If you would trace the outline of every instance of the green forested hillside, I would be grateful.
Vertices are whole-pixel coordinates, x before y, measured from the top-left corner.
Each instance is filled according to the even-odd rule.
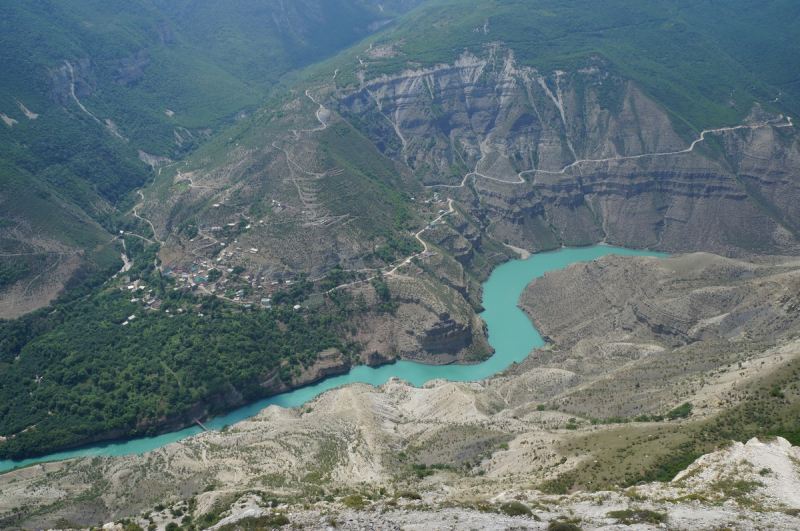
[[[383,11],[369,3],[352,0],[336,2],[302,1],[290,3],[243,0],[228,2],[138,0],[133,2],[80,0],[57,2],[43,0],[39,2],[8,3],[0,7],[0,64],[6,74],[0,82],[0,111],[22,123],[23,114],[17,101],[41,116],[50,107],[65,106],[76,114],[68,87],[70,74],[62,68],[69,62],[73,68],[76,95],[86,107],[102,121],[111,119],[125,138],[136,148],[161,155],[179,154],[181,146],[174,146],[173,128],[184,127],[194,134],[201,128],[216,128],[241,110],[251,111],[283,75],[330,55],[358,39],[415,2],[388,2]],[[46,125],[56,139],[75,141],[69,134],[62,135],[55,123]]]
[[[388,23],[399,14],[421,3],[421,0],[390,0],[379,4],[363,0],[328,1],[308,0],[285,2],[274,0],[234,0],[225,3],[193,0],[171,0],[157,4],[176,24],[187,43],[197,48],[206,59],[218,65],[232,76],[256,85],[269,85],[276,82],[286,73],[321,60]]]
[[[10,321],[0,320],[0,433],[11,438],[0,446],[0,458],[15,458],[40,454],[106,434],[132,437],[155,433],[164,422],[179,424],[193,421],[183,417],[194,406],[208,407],[212,412],[228,410],[224,397],[239,391],[247,402],[262,397],[269,389],[258,385],[272,377],[291,385],[303,368],[312,365],[320,351],[336,347],[347,359],[355,346],[343,344],[338,330],[342,321],[338,312],[325,311],[302,313],[290,309],[308,283],[296,283],[298,289],[280,293],[273,312],[243,311],[212,296],[200,296],[176,286],[175,279],[162,276],[153,266],[157,246],[146,247],[129,238],[128,245],[135,264],[127,274],[146,285],[148,293],[129,291],[120,280],[104,288],[103,281],[119,264],[88,278],[82,290],[77,290],[47,308]],[[143,306],[146,296],[159,299],[162,311],[148,311]],[[15,272],[4,269],[0,271],[0,281]]]

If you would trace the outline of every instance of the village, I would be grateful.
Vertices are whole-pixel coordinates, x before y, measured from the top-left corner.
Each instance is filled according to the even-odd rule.
[[[258,308],[266,310],[271,309],[272,298],[276,293],[289,289],[295,284],[295,280],[268,281],[263,277],[252,275],[239,276],[245,271],[243,266],[228,267],[223,270],[217,269],[210,265],[208,261],[198,260],[187,266],[179,266],[175,268],[164,268],[161,275],[174,281],[173,291],[192,292],[198,295],[212,295],[240,305],[245,309]],[[184,309],[180,307],[175,309],[164,308],[164,302],[158,298],[155,290],[140,279],[132,281],[126,278],[130,283],[123,284],[119,289],[130,291],[132,297],[130,302],[140,304],[144,310],[163,310],[167,313],[183,313]],[[132,315],[123,325],[126,325],[136,317]],[[302,305],[296,304],[293,309],[300,310]],[[200,311],[200,305],[195,310]]]
[[[239,221],[208,226],[204,223],[198,223],[195,230],[189,231],[188,244],[205,243],[196,247],[193,259],[187,263],[160,264],[158,268],[164,278],[171,279],[172,291],[191,292],[197,295],[211,295],[238,305],[244,310],[272,310],[273,299],[283,300],[281,293],[289,293],[298,283],[324,281],[327,275],[309,280],[301,273],[285,277],[262,271],[252,272],[253,259],[263,251],[255,247],[244,247],[239,244],[239,236],[253,229],[254,225],[245,214],[239,214]],[[130,302],[138,304],[146,311],[164,311],[174,315],[194,310],[202,318],[201,304],[193,308],[175,307],[161,300],[154,289],[141,279],[132,281],[128,276],[120,289],[131,292]],[[426,261],[437,254],[420,238],[423,233],[444,222],[443,218],[453,211],[440,208],[432,211],[435,218],[417,232],[410,232],[409,236],[417,238],[425,248],[415,256]],[[377,269],[365,268],[350,272],[353,277],[352,285],[359,285],[372,279],[377,273]],[[295,311],[320,306],[323,302],[323,293],[315,293],[302,302],[291,305]],[[387,274],[392,274],[402,266],[409,263],[412,257],[402,257],[394,263],[387,266]],[[434,192],[431,198],[421,202],[432,205],[440,204],[449,205],[449,199],[440,199],[439,192]],[[288,209],[287,204],[272,199],[273,212],[279,213]],[[121,324],[126,326],[136,319],[136,315],[132,315]],[[254,224],[260,227],[264,225],[264,219]],[[120,239],[126,234],[121,231]]]

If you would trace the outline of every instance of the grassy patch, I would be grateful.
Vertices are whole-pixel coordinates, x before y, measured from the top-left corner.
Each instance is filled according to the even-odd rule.
[[[517,501],[510,501],[502,504],[499,508],[501,512],[506,514],[510,516],[528,516],[532,514],[531,509],[525,505]]]
[[[608,517],[616,519],[618,524],[630,525],[642,523],[657,524],[666,522],[667,518],[666,514],[644,509],[628,509],[624,510],[611,511],[607,515]]]
[[[566,520],[560,520],[554,521],[549,524],[547,528],[548,531],[581,531],[582,529],[579,525],[580,519],[570,519]]]
[[[367,504],[367,502],[362,495],[358,494],[353,494],[340,499],[339,498],[339,502],[349,508],[354,509],[359,509],[364,508]]]
[[[265,515],[267,516],[245,518],[234,523],[224,525],[219,528],[220,531],[262,531],[276,529],[291,524],[290,520],[284,515]]]

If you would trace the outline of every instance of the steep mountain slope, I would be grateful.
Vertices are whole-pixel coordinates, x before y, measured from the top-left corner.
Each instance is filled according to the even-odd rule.
[[[112,242],[112,237],[94,220],[55,187],[42,183],[25,171],[0,163],[0,255],[0,316],[16,317],[44,306],[56,297],[66,285],[83,281],[92,270],[103,270],[101,282],[122,266],[118,249]]]
[[[795,207],[780,197],[797,197],[797,176],[793,174],[800,149],[790,121],[756,107],[742,125],[699,133],[693,142],[684,140],[667,113],[634,84],[612,74],[604,61],[589,61],[588,67],[572,74],[560,71],[547,75],[518,65],[514,51],[494,45],[480,57],[466,54],[453,64],[374,78],[355,91],[345,91],[338,107],[343,116],[351,117],[388,153],[406,162],[429,187],[453,194],[469,205],[473,216],[491,220],[490,233],[521,247],[540,250],[562,245],[581,245],[602,240],[629,246],[677,250],[738,248],[759,253],[795,247],[798,228]],[[386,138],[400,138],[393,147]]]
[[[797,95],[780,64],[797,70],[790,24],[798,19],[798,8],[785,2],[747,17],[752,9],[672,2],[632,6],[607,2],[601,9],[587,3],[459,2],[428,3],[408,21],[374,39],[341,67],[337,110],[355,124],[386,153],[407,163],[427,185],[461,183],[475,194],[458,197],[472,203],[472,215],[489,219],[492,234],[523,248],[544,249],[603,240],[630,246],[654,246],[668,250],[747,250],[753,252],[796,252],[797,217],[786,198],[797,198],[796,160],[798,151],[795,129],[783,114],[797,115]],[[770,16],[780,18],[788,31],[780,34],[766,21]],[[764,62],[752,60],[756,48],[770,58]],[[730,47],[734,27],[741,30],[740,42]],[[771,50],[760,38],[773,34]]]
[[[422,0],[391,0],[378,3],[367,0],[352,0],[328,2],[309,0],[292,2],[243,0],[221,3],[198,0],[164,0],[155,3],[176,24],[178,32],[206,58],[233,76],[256,86],[275,84],[283,75],[325,58],[390,23],[399,15],[422,3]]]
[[[394,28],[370,39],[371,48],[354,51],[364,63],[349,69],[355,72],[366,65],[367,72],[396,74],[410,67],[432,67],[442,63],[453,64],[465,50],[479,56],[486,46],[499,42],[514,50],[520,65],[536,68],[546,75],[557,70],[573,72],[586,67],[587,58],[600,58],[608,62],[614,74],[632,81],[671,113],[674,118],[694,129],[735,124],[747,115],[753,101],[772,102],[781,90],[787,93],[777,103],[791,115],[798,114],[796,87],[791,87],[798,64],[793,28],[797,25],[799,7],[786,0],[771,2],[769,6],[755,6],[739,0],[722,3],[704,1],[692,3],[668,0],[632,5],[625,2],[606,2],[600,7],[588,0],[565,3],[552,0],[529,2],[511,0],[469,1],[435,0],[409,15]]]
[[[357,0],[328,3],[310,1],[294,2],[287,10],[282,2],[238,2],[222,6],[212,2],[181,1],[93,2],[89,0],[74,0],[66,4],[47,1],[29,4],[10,4],[3,7],[3,41],[2,63],[8,74],[0,86],[4,114],[19,121],[24,112],[21,105],[38,115],[58,104],[80,103],[113,133],[130,140],[136,148],[164,157],[189,149],[192,138],[243,111],[250,111],[283,75],[321,59],[361,37],[414,5],[413,1],[389,2],[382,8]]]
[[[164,235],[172,234],[171,227],[200,212],[205,219],[214,219],[211,209],[260,171],[276,174],[282,167],[255,158],[253,147],[258,144],[273,152],[287,142],[313,160],[318,160],[328,125],[342,117],[401,167],[412,171],[429,192],[451,195],[459,201],[471,227],[483,227],[494,239],[535,251],[605,241],[628,246],[657,248],[670,251],[707,249],[725,253],[798,252],[797,185],[796,166],[800,151],[792,121],[777,110],[794,110],[791,97],[781,103],[768,81],[784,79],[762,65],[755,65],[740,48],[726,54],[718,39],[727,34],[720,25],[690,23],[692,11],[678,2],[629,9],[610,3],[590,18],[588,5],[580,3],[450,2],[442,0],[425,4],[390,28],[324,65],[322,73],[298,90],[295,99],[279,98],[213,152],[198,153],[184,170],[168,175],[154,190],[176,183],[169,200],[160,192],[145,209]],[[274,201],[288,204],[298,197],[297,207],[314,217],[318,198],[328,187],[318,176],[336,168],[302,167],[286,156],[296,193],[273,183],[249,196],[271,193]],[[291,270],[314,268],[314,275],[332,266],[332,262],[284,257],[278,260]],[[214,184],[189,184],[193,192],[177,200],[189,172],[199,172],[199,180],[214,174]],[[253,240],[274,257],[285,255],[285,246],[278,241]],[[335,252],[357,268],[360,250]],[[237,209],[241,212],[254,201],[239,196]],[[179,263],[188,256],[177,250],[167,256]],[[651,49],[654,42],[669,44],[660,55]],[[789,57],[790,41],[775,54]],[[749,39],[766,30],[754,24]]]
[[[725,253],[798,252],[797,185],[796,165],[800,149],[792,122],[764,101],[753,104],[752,98],[772,90],[732,56],[721,54],[726,67],[700,73],[686,62],[710,60],[718,51],[712,32],[680,23],[681,9],[669,7],[664,12],[645,7],[621,13],[617,4],[605,6],[598,20],[588,20],[585,4],[559,8],[553,4],[473,3],[464,21],[465,5],[440,0],[422,6],[385,31],[320,67],[318,74],[280,97],[187,160],[181,167],[167,170],[148,191],[140,210],[166,244],[161,256],[170,268],[200,267],[212,260],[228,269],[241,266],[255,277],[277,280],[302,270],[317,278],[339,263],[358,271],[374,267],[374,250],[421,226],[413,214],[434,215],[427,202],[435,192],[455,198],[463,223],[449,224],[456,234],[421,233],[420,238],[462,257],[467,268],[480,279],[482,266],[467,262],[484,241],[498,249],[499,241],[535,251],[602,241],[671,251],[707,249]],[[619,54],[646,40],[672,41],[679,50],[657,58],[637,49],[623,70]],[[683,84],[665,87],[649,84],[643,73],[654,67],[685,69]],[[541,40],[520,37],[552,26],[561,35],[558,46],[543,47]],[[751,90],[731,99],[704,90],[711,79],[738,94],[749,81]],[[218,238],[213,231],[242,222],[255,228]],[[388,223],[385,186],[402,193],[394,197],[394,223]],[[438,280],[457,288],[464,283],[441,271]],[[605,24],[615,27],[602,39],[588,38]],[[513,14],[518,20],[492,32],[492,21],[508,21]],[[484,26],[469,27],[483,13],[491,13]],[[548,25],[539,19],[546,8],[552,11]],[[365,174],[373,183],[354,178],[352,172]],[[237,246],[220,254],[217,244]],[[620,28],[638,27],[630,36]],[[586,26],[578,30],[573,15]]]
[[[76,209],[114,234],[119,229],[148,229],[121,215],[131,207],[131,192],[152,178],[148,166],[157,167],[184,156],[219,131],[251,112],[286,74],[325,57],[369,33],[415,5],[415,1],[386,2],[380,6],[360,1],[323,2],[315,1],[293,2],[287,10],[282,2],[247,2],[227,3],[166,1],[96,2],[91,0],[47,1],[5,4],[0,9],[0,63],[5,74],[0,82],[0,158],[12,173],[21,172],[40,189],[51,187],[66,203],[53,202],[47,207],[68,223],[69,214],[61,208]],[[38,214],[25,204],[2,213],[5,223],[30,226],[39,239],[60,240],[59,232],[37,225]],[[62,272],[52,277],[52,289],[32,304],[0,315],[13,316],[48,302],[70,276]],[[70,251],[84,253],[83,267],[98,268],[91,246],[66,244]],[[16,280],[14,289],[21,289],[39,273],[31,266]],[[21,243],[13,232],[5,231],[9,254]],[[87,226],[86,240],[92,240],[94,228]],[[6,308],[12,302],[3,295]],[[50,252],[46,245],[36,251]]]

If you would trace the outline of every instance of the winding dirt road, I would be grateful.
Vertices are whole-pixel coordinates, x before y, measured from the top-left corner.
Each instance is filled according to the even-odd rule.
[[[598,159],[579,159],[557,171],[535,169],[523,171],[517,174],[518,181],[509,181],[484,175],[476,171],[466,174],[459,185],[426,185],[426,188],[463,188],[470,177],[479,177],[507,184],[522,184],[526,182],[521,175],[533,173],[540,173],[554,175],[564,174],[571,168],[586,163],[597,163],[627,160],[632,160],[651,157],[673,156],[692,152],[697,144],[704,141],[706,134],[719,133],[744,129],[756,129],[764,127],[794,127],[791,117],[786,117],[786,123],[762,122],[762,123],[703,130],[698,139],[694,140],[688,148],[679,151],[656,153],[649,153],[627,156],[621,156]]]
[[[402,267],[410,264],[413,258],[417,258],[428,252],[430,248],[428,243],[421,238],[421,236],[429,226],[427,226],[414,234],[415,238],[423,245],[423,251],[414,254],[399,260],[393,268],[381,274],[387,276],[396,274],[398,270]],[[327,291],[327,293],[363,282],[367,282],[378,277],[377,273],[374,275],[361,280],[337,286]],[[431,223],[436,223],[446,216],[455,212],[453,205],[453,199],[448,199],[448,211],[444,212],[434,219]]]
[[[153,232],[153,237],[156,242],[163,245],[165,242],[158,240],[156,230],[152,222],[149,220],[140,216],[136,210],[143,204],[145,199],[143,193],[140,189],[137,193],[141,197],[142,201],[133,207],[132,212],[135,217],[147,223],[151,228]],[[141,236],[135,234],[131,234],[131,235],[139,237],[151,243],[155,243],[151,239]]]

